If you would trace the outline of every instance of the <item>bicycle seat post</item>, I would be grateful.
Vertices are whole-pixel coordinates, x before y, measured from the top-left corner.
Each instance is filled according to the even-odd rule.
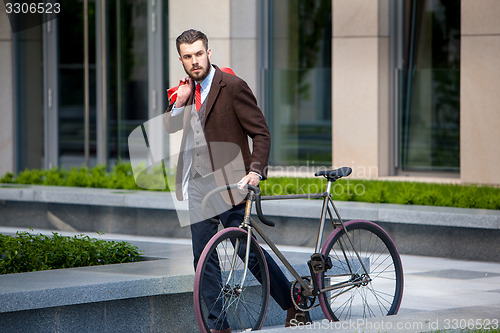
[[[328,178],[326,189],[325,191],[328,195],[328,197],[331,193],[331,187],[333,183],[334,181],[335,183],[335,180],[329,179]]]
[[[315,253],[319,253],[321,246],[323,236],[324,228],[328,206],[328,199],[330,195],[332,180],[328,179],[327,186],[325,191],[326,195],[323,200],[322,210],[321,212],[320,223],[319,227],[317,240],[316,242]]]

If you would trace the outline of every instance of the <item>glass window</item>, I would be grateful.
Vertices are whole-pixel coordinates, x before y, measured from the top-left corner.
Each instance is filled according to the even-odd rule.
[[[64,13],[58,16],[56,28],[48,44],[48,38],[44,40],[43,29],[46,25],[41,25],[14,34],[17,141],[17,169],[45,167],[47,154],[44,150],[44,141],[49,152],[56,157],[52,162],[66,168],[85,165],[85,122],[84,1],[60,0]],[[98,77],[98,65],[104,57],[99,53],[98,34],[101,29],[102,21],[98,19],[101,1],[88,0],[89,56],[89,95],[90,99],[89,128],[90,167],[97,163],[98,144],[107,149],[106,164],[110,158],[112,163],[119,159],[128,160],[128,136],[134,128],[148,120],[149,104],[148,63],[149,55],[148,42],[151,32],[148,23],[148,3],[161,9],[157,18],[161,35],[165,38],[160,53],[167,55],[167,0],[152,2],[145,0],[106,0],[105,14],[106,68],[106,119],[98,119],[98,90],[103,88],[104,80]],[[46,76],[51,78],[53,86],[57,88],[57,101],[54,105],[54,119],[44,119],[44,68]],[[97,130],[101,124],[106,126],[107,137],[98,143]],[[168,77],[168,66],[164,65],[162,71],[163,80]],[[59,128],[51,133],[44,133],[44,128]],[[44,48],[56,56],[44,56]],[[48,134],[57,139],[47,143]],[[44,121],[48,124],[57,125],[44,127]]]
[[[84,77],[85,73],[84,60],[84,12],[83,1],[63,0],[61,6],[64,10],[64,15],[59,15],[58,43],[59,65],[58,63],[59,84],[59,162],[62,167],[82,166],[85,162],[84,158],[85,132],[84,124],[85,114],[85,90]],[[96,83],[95,16],[95,1],[89,1],[88,17],[89,37],[89,98],[90,102],[89,113],[89,148],[91,159],[91,164],[95,164],[96,140]]]
[[[105,144],[108,151],[107,160],[128,159],[127,136],[134,128],[148,119],[148,5],[147,0],[108,0],[106,6],[107,90],[107,136]],[[63,0],[64,14],[59,16],[59,87],[60,92],[59,117],[59,143],[60,165],[67,167],[84,165],[84,46],[83,3],[70,0]],[[96,102],[97,76],[96,69],[96,24],[102,24],[96,21],[96,1],[89,1],[89,45],[90,143],[91,166],[96,164],[97,136],[97,123],[103,120],[97,119]]]
[[[398,71],[399,93],[399,156],[400,168],[404,171],[459,171],[460,163],[460,33],[460,0],[414,0],[406,2],[404,37],[404,61],[403,68]]]
[[[15,71],[14,76],[15,80],[16,128],[16,154],[17,172],[26,169],[41,168],[44,164],[44,110],[43,87],[43,59],[42,26],[39,25],[32,28],[14,33]]]
[[[148,0],[109,0],[108,4],[109,22],[109,61],[109,114],[109,157],[114,160],[121,159],[128,159],[128,135],[138,126],[148,120]]]
[[[271,165],[330,165],[332,161],[331,142],[331,60],[332,12],[330,0],[292,0],[290,1],[269,1],[271,22],[270,59],[268,78],[269,77],[266,100],[269,101],[266,112],[272,136]]]

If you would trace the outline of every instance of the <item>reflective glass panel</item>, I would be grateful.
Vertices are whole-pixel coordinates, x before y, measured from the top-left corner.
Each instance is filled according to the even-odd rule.
[[[147,0],[109,0],[108,4],[109,22],[109,56],[108,60],[109,66],[109,125],[108,129],[109,143],[109,157],[114,160],[119,159],[128,159],[127,137],[133,129],[148,120],[148,5]]]
[[[404,53],[406,67],[398,71],[399,95],[399,157],[401,169],[405,171],[447,171],[458,172],[460,167],[460,4],[460,0],[419,0],[407,2]]]
[[[330,165],[332,161],[331,142],[331,55],[332,17],[331,0],[292,0],[290,1],[271,1],[272,23],[272,36],[270,73],[268,73],[270,89],[266,89],[270,103],[267,113],[271,129],[272,137],[271,165]]]
[[[66,167],[81,166],[85,164],[84,150],[85,144],[85,82],[84,77],[85,73],[84,58],[84,7],[82,1],[62,0],[61,5],[64,10],[64,15],[59,15],[58,46],[59,62],[58,66],[59,82],[59,166]],[[89,149],[92,165],[95,165],[96,141],[96,79],[95,18],[95,1],[89,1],[88,17],[89,35],[89,99],[90,103],[89,112]]]
[[[16,147],[17,161],[17,171],[21,171],[25,169],[42,168],[44,164],[44,109],[43,86],[43,57],[42,26],[35,26],[35,27],[17,32],[13,34],[14,43],[15,65],[14,71],[15,81],[16,124],[17,148]]]

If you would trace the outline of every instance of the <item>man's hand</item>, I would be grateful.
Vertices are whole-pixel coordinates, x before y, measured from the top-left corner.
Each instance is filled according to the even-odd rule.
[[[177,92],[177,99],[175,105],[176,108],[179,108],[185,106],[194,89],[194,85],[189,77],[187,77],[182,81],[184,84],[179,85]]]
[[[258,186],[259,182],[260,182],[260,178],[257,174],[253,173],[250,173],[243,177],[238,184],[240,185],[240,189],[243,189],[244,186],[248,184],[256,186]]]

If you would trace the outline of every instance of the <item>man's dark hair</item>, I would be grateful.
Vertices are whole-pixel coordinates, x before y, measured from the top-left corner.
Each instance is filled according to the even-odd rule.
[[[208,39],[206,35],[202,32],[197,30],[191,29],[184,31],[182,34],[177,37],[176,42],[176,47],[179,54],[180,56],[180,45],[183,44],[192,44],[200,39],[203,43],[206,51],[207,49],[208,51]]]

